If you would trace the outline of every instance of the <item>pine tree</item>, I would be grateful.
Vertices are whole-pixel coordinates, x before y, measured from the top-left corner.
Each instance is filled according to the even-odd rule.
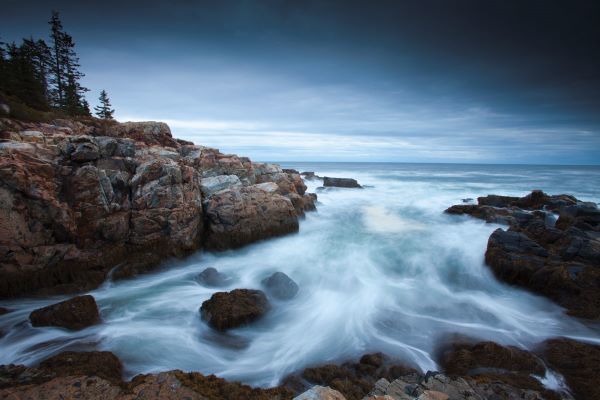
[[[100,104],[94,108],[96,115],[100,118],[104,119],[109,120],[113,119],[113,114],[115,110],[111,108],[110,100],[109,100],[107,92],[103,89],[100,94],[99,101],[100,99]]]
[[[51,95],[54,106],[63,110],[71,115],[89,115],[89,109],[86,105],[84,96],[88,89],[82,86],[80,81],[85,75],[78,69],[80,68],[79,59],[74,49],[75,44],[71,36],[64,31],[57,12],[53,11],[50,23],[51,27],[51,37],[53,46],[52,51],[52,78],[50,82],[52,85]]]
[[[18,46],[14,43],[7,45],[6,48],[9,58],[3,62],[3,74],[4,76],[2,88],[6,93],[17,97],[26,104],[33,108],[40,110],[48,110],[46,79],[46,69],[44,55],[40,53],[40,45],[31,39],[24,39],[22,45]]]

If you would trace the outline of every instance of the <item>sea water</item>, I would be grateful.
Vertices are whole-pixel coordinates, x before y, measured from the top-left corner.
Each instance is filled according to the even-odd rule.
[[[483,261],[488,237],[499,226],[465,216],[446,215],[443,210],[466,199],[489,194],[524,196],[532,189],[541,189],[551,194],[568,193],[586,201],[600,202],[600,167],[413,164],[315,163],[282,163],[283,167],[312,171],[322,176],[355,177],[365,189],[319,189],[321,180],[306,181],[310,192],[318,192],[318,209],[301,221],[299,233],[250,245],[238,250],[217,253],[199,252],[182,261],[167,261],[159,271],[124,281],[109,281],[91,293],[99,304],[103,323],[77,332],[54,328],[32,328],[27,319],[31,310],[68,298],[19,299],[0,303],[14,311],[0,317],[0,364],[21,363],[32,365],[60,351],[101,349],[114,352],[123,362],[128,376],[173,369],[197,371],[260,386],[274,385],[287,375],[308,366],[354,359],[365,353],[380,351],[424,371],[437,369],[436,351],[442,343],[457,334],[531,349],[548,337],[565,336],[600,344],[600,325],[565,316],[564,310],[547,299],[497,281]],[[238,288],[261,289],[261,280],[278,270],[284,272],[300,285],[298,295],[290,301],[272,301],[272,309],[265,317],[251,325],[219,334],[200,319],[199,306],[216,291]],[[201,286],[195,277],[209,266],[234,278],[228,287],[217,289]]]

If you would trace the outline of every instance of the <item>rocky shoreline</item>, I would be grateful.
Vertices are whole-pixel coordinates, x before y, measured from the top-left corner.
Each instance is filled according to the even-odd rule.
[[[116,123],[92,119],[83,121],[57,120],[50,124],[30,123],[0,118],[0,299],[22,295],[78,292],[92,289],[104,281],[112,269],[114,278],[128,277],[152,268],[168,257],[181,257],[200,248],[223,250],[298,231],[300,218],[305,211],[315,210],[316,195],[307,193],[301,175],[284,171],[276,164],[252,163],[248,158],[224,154],[217,150],[174,139],[167,124],[155,122]]]
[[[439,360],[442,371],[430,371],[424,374],[399,363],[380,353],[366,354],[357,361],[311,367],[287,377],[279,387],[263,389],[224,380],[213,375],[207,376],[199,373],[176,370],[136,376],[129,381],[122,380],[123,368],[119,359],[110,352],[65,352],[49,358],[36,367],[17,365],[0,365],[0,399],[168,399],[232,399],[362,400],[440,400],[528,399],[532,400],[551,399],[596,399],[600,394],[600,388],[597,384],[600,375],[597,366],[600,361],[600,347],[562,338],[549,340],[541,344],[536,352],[531,352],[490,342],[476,342],[465,339],[456,341],[439,350]],[[570,390],[560,387],[550,390],[542,384],[548,369],[563,375]]]
[[[268,238],[297,232],[303,213],[315,210],[316,194],[308,193],[303,179],[323,179],[323,187],[363,188],[355,179],[322,177],[251,160],[173,138],[167,125],[155,122],[118,123],[93,120],[57,120],[48,125],[0,118],[0,298],[82,292],[96,287],[109,277],[120,280],[150,270],[169,257],[182,257],[198,249],[217,251],[233,249]],[[260,389],[195,372],[171,371],[136,376],[124,382],[122,362],[111,352],[62,352],[43,361],[37,366],[0,365],[0,399],[67,398],[98,399],[336,399],[340,400],[551,399],[600,399],[600,347],[566,338],[548,339],[532,351],[462,337],[440,345],[436,360],[441,370],[423,373],[377,352],[339,364],[317,365],[290,375],[276,388]],[[548,297],[576,317],[597,321],[600,316],[600,212],[596,204],[583,202],[570,195],[548,195],[538,190],[522,198],[492,195],[446,209],[447,214],[465,215],[508,226],[497,230],[489,238],[485,260],[498,279]],[[198,317],[218,332],[251,323],[270,311],[269,297],[284,301],[294,298],[299,286],[281,271],[262,280],[263,290],[243,289],[215,293],[198,308]],[[77,330],[103,322],[93,296],[82,295],[33,311],[29,317],[31,325]],[[218,288],[231,278],[209,267],[196,278],[204,286]],[[549,375],[564,376],[565,385],[544,385]],[[11,312],[0,307],[0,314]]]
[[[491,222],[509,225],[507,230],[499,228],[489,238],[485,259],[498,279],[507,283],[522,287],[550,298],[566,309],[568,314],[578,317],[597,320],[600,316],[600,211],[596,204],[580,201],[569,195],[548,195],[540,191],[534,191],[523,198],[492,195],[478,198],[478,204],[456,205],[446,209],[447,213],[460,215],[465,214]]]

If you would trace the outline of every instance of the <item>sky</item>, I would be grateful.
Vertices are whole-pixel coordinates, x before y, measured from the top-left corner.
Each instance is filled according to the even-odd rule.
[[[0,40],[11,41],[26,37],[47,38],[51,9],[59,11],[65,30],[74,37],[91,105],[96,105],[99,91],[106,88],[119,120],[158,120],[168,122],[175,136],[231,153],[249,156],[254,160],[570,164],[600,164],[600,1],[473,0],[437,1],[366,0],[362,1],[239,0],[103,1],[2,0],[0,19]]]

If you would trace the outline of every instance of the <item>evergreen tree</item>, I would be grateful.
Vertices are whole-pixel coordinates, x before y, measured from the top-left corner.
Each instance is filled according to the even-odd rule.
[[[111,109],[111,105],[106,91],[102,90],[100,94],[99,101],[100,99],[100,104],[94,108],[96,115],[100,118],[104,119],[109,120],[113,119],[113,114],[115,110]]]
[[[14,43],[7,45],[6,50],[8,54],[8,59],[3,61],[3,70],[4,78],[3,89],[6,93],[17,97],[26,104],[33,108],[40,110],[48,110],[46,79],[46,68],[43,54],[40,54],[40,45],[31,39],[24,39],[22,45],[18,46]]]
[[[89,90],[81,85],[80,81],[84,74],[78,69],[80,68],[79,59],[74,49],[75,44],[71,36],[64,31],[57,12],[53,11],[50,23],[51,27],[52,51],[51,50],[52,60],[52,78],[50,81],[52,88],[50,91],[54,106],[63,110],[72,115],[89,115],[89,107],[86,106],[84,94]]]

